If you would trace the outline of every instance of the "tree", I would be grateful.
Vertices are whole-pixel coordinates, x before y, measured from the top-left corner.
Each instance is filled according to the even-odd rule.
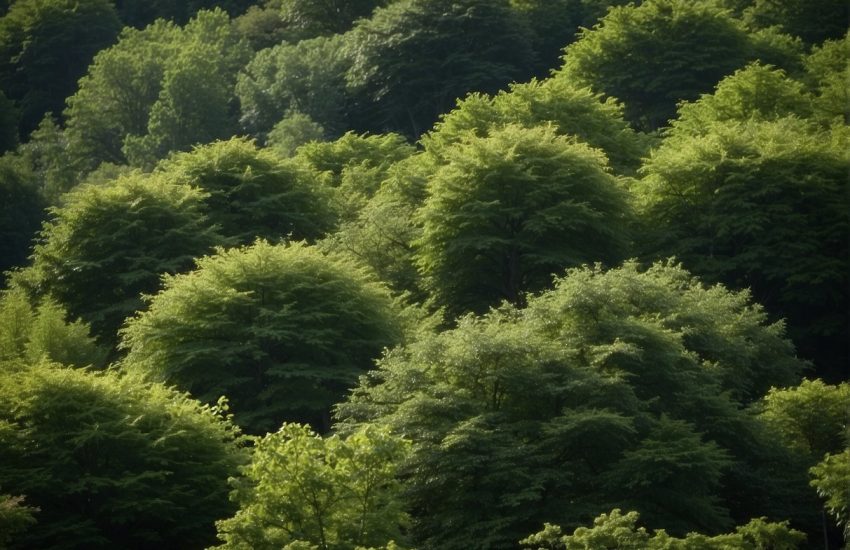
[[[12,101],[6,95],[0,88],[0,155],[16,148],[19,142],[18,137],[18,129],[20,114]]]
[[[399,134],[373,135],[357,135],[352,132],[348,132],[337,140],[329,142],[315,142],[307,144],[300,148],[295,156],[295,162],[318,174],[326,184],[339,190],[337,207],[342,218],[347,219],[354,218],[367,201],[376,193],[391,167],[412,155],[416,150]]]
[[[203,402],[215,402],[221,394],[229,396],[237,423],[251,433],[263,433],[286,421],[309,421],[318,431],[327,431],[329,409],[373,362],[385,346],[397,343],[400,337],[397,319],[387,293],[354,264],[340,257],[326,256],[302,243],[275,246],[259,240],[254,246],[224,250],[197,261],[197,269],[189,274],[165,278],[164,290],[151,299],[148,310],[129,320],[123,331],[123,346],[128,352],[124,369],[183,387]]]
[[[844,530],[844,538],[846,543],[850,538],[850,488],[850,449],[846,449],[841,452],[827,455],[824,460],[811,468],[810,472],[813,477],[811,484],[826,501],[826,507],[838,523]]]
[[[571,136],[605,152],[617,173],[633,173],[640,164],[640,160],[648,151],[651,141],[648,137],[632,130],[623,118],[622,106],[612,99],[604,99],[587,88],[578,88],[563,79],[547,79],[521,84],[511,84],[509,90],[500,92],[492,97],[480,94],[471,94],[459,102],[456,108],[443,116],[432,131],[423,136],[422,141],[427,151],[438,158],[443,157],[443,150],[459,142],[469,133],[482,137],[507,124],[516,124],[528,127],[551,125],[558,134]]]
[[[850,30],[843,38],[825,42],[822,46],[813,48],[811,53],[804,62],[808,82],[815,92],[816,97],[814,106],[818,118],[827,122],[836,122],[840,124],[850,124],[850,93],[846,84],[850,76]]]
[[[401,0],[376,10],[371,18],[359,21],[346,37],[346,46],[353,55],[353,62],[347,74],[348,87],[362,101],[359,113],[363,122],[355,125],[358,129],[380,132],[394,131],[415,139],[455,103],[455,99],[473,91],[492,93],[514,80],[521,80],[528,76],[533,55],[530,46],[528,30],[518,22],[506,0]]]
[[[281,17],[286,29],[286,35],[289,41],[295,42],[305,39],[328,35],[341,34],[348,30],[356,20],[370,16],[375,8],[388,4],[391,0],[279,0]]]
[[[29,253],[31,245],[44,217],[43,209],[47,205],[32,181],[32,177],[28,170],[9,155],[0,158],[0,283],[5,279],[5,271],[24,264]]]
[[[629,212],[626,196],[616,179],[606,171],[604,155],[586,146],[556,135],[551,129],[508,126],[484,138],[470,137],[445,152],[446,162],[429,180],[429,196],[417,215],[424,230],[417,244],[417,261],[437,304],[446,308],[451,316],[467,311],[482,312],[504,300],[521,304],[524,293],[549,287],[553,273],[588,262],[601,261],[611,264],[621,261],[628,240],[625,227]]]
[[[733,293],[721,287],[704,287],[679,267],[659,264],[642,273],[633,262],[605,273],[599,268],[574,269],[557,281],[555,289],[530,299],[523,311],[507,306],[481,317],[464,316],[455,329],[429,336],[387,354],[338,408],[340,434],[364,425],[384,426],[413,440],[412,454],[401,473],[406,482],[416,545],[445,549],[508,547],[547,520],[577,526],[620,502],[640,511],[649,521],[680,536],[689,531],[715,532],[732,526],[730,518],[783,515],[798,520],[797,508],[806,492],[805,470],[791,470],[792,460],[742,407],[770,385],[795,381],[803,363],[795,358],[780,324],[767,324],[764,312],[743,293]]]
[[[350,63],[342,45],[343,37],[331,36],[302,41],[295,44],[284,43],[258,52],[239,75],[235,90],[241,104],[241,125],[260,139],[278,122],[292,112],[303,113],[320,125],[330,137],[341,134],[350,126],[348,122],[348,111],[352,109],[345,88],[345,73]]]
[[[252,141],[241,137],[197,147],[191,152],[177,154],[159,164],[155,174],[168,181],[197,188],[205,193],[203,200],[209,220],[220,228],[221,232],[238,244],[252,243],[257,237],[272,240],[287,238],[313,240],[323,235],[333,227],[336,221],[331,206],[330,190],[319,183],[315,175],[297,168],[293,163],[283,162],[270,151],[258,149]]]
[[[681,0],[650,0],[638,6],[613,7],[595,28],[582,30],[580,39],[566,49],[563,67],[556,76],[616,98],[624,103],[626,118],[637,128],[653,130],[662,126],[675,115],[677,102],[684,100],[696,100],[700,93],[708,92],[720,79],[754,59],[774,64],[783,56],[777,43],[771,43],[770,37],[750,35],[742,24],[716,5],[709,2],[688,2]]]
[[[841,0],[753,0],[751,5],[743,11],[743,18],[751,25],[757,27],[765,27],[778,26],[783,32],[799,36],[809,44],[818,44],[827,39],[840,39],[847,31],[847,23],[850,19],[850,6]]]
[[[794,550],[806,540],[805,534],[789,527],[788,522],[769,523],[764,517],[752,520],[748,524],[736,527],[735,532],[711,537],[697,533],[689,533],[682,539],[671,537],[662,528],[651,535],[645,528],[636,526],[640,515],[636,512],[623,513],[616,508],[608,514],[602,514],[593,520],[593,527],[579,527],[570,535],[564,535],[559,526],[547,524],[543,530],[519,542],[528,549],[533,548],[540,550],[580,550],[588,548],[622,549],[637,548],[656,550],[675,548],[699,549],[732,548],[747,549],[770,548],[777,550]]]
[[[715,123],[698,136],[671,136],[644,165],[642,182],[634,187],[651,244],[647,248],[653,257],[674,255],[707,281],[719,281],[733,288],[751,288],[755,298],[775,316],[787,318],[790,335],[803,356],[815,360],[819,374],[831,381],[840,377],[848,355],[846,336],[850,321],[848,236],[850,232],[850,210],[847,175],[850,165],[845,143],[794,117],[777,120]]]
[[[51,296],[66,308],[73,319],[79,317],[88,322],[101,343],[112,344],[124,319],[143,306],[141,294],[157,291],[161,274],[180,272],[191,267],[193,258],[212,250],[213,246],[226,242],[210,225],[203,211],[204,193],[188,186],[169,183],[160,178],[134,173],[105,185],[81,185],[65,196],[64,205],[51,209],[51,220],[45,224],[33,253],[33,265],[16,279],[17,283],[37,295]]]
[[[211,10],[219,7],[234,16],[244,11],[251,4],[251,0],[115,0],[115,4],[122,22],[126,25],[141,29],[153,23],[157,20],[166,20],[183,25],[201,9]]]
[[[214,541],[213,521],[233,511],[227,500],[227,476],[234,474],[243,457],[238,445],[239,433],[217,408],[204,407],[184,395],[160,385],[149,385],[111,372],[99,374],[43,363],[4,371],[0,386],[0,478],[4,491],[27,495],[28,505],[39,507],[38,526],[17,536],[16,548],[146,548],[153,544],[181,548],[199,548]]]
[[[697,136],[710,133],[713,123],[731,121],[771,121],[792,116],[809,119],[813,113],[813,97],[802,83],[787,77],[784,71],[755,62],[721,80],[712,94],[704,94],[697,101],[680,103],[678,117],[671,121],[671,129],[668,134]]]
[[[280,156],[287,158],[292,157],[300,146],[313,141],[321,141],[325,135],[324,129],[307,115],[297,112],[290,112],[272,128],[268,135],[266,142],[267,146]]]
[[[120,24],[114,8],[108,0],[18,0],[13,3],[8,13],[0,19],[0,86],[9,98],[17,101],[21,111],[20,134],[26,136],[35,128],[47,112],[61,112],[66,98],[76,90],[77,81],[83,74],[96,53],[114,42],[120,29]]]
[[[172,149],[187,150],[192,145],[230,136],[235,132],[236,112],[232,104],[237,71],[247,62],[250,53],[246,43],[241,42],[224,11],[200,12],[183,29],[160,20],[143,30],[125,29],[116,45],[98,53],[75,95],[69,98],[66,113],[67,133],[73,158],[80,160],[88,172],[101,162],[126,163],[129,155],[133,161],[148,166]]]
[[[9,289],[0,294],[0,371],[4,364],[25,361],[33,363],[45,358],[49,361],[72,367],[102,367],[105,357],[104,350],[98,347],[90,334],[89,327],[79,320],[68,322],[66,311],[59,305],[47,299],[36,305],[32,304],[23,291],[19,289]]]
[[[391,541],[401,541],[408,518],[401,501],[401,483],[395,478],[401,462],[407,455],[409,443],[380,429],[368,427],[345,438],[334,435],[323,439],[306,426],[285,423],[278,431],[267,435],[257,441],[251,464],[243,469],[244,478],[237,480],[234,498],[241,506],[233,518],[217,522],[219,537],[225,543],[217,548],[234,549],[251,548],[255,549],[290,548],[297,540],[322,550],[340,550],[387,545]]]
[[[13,539],[15,535],[25,530],[36,522],[32,515],[39,510],[22,504],[25,500],[23,497],[0,494],[0,544],[5,548]]]

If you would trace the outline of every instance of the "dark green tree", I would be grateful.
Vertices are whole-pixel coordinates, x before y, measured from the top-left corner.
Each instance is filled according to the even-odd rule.
[[[0,19],[0,86],[7,96],[17,102],[20,109],[20,136],[26,136],[37,126],[46,112],[61,113],[66,98],[75,92],[78,78],[84,75],[89,64],[96,53],[114,42],[120,29],[120,24],[114,8],[108,0],[17,0],[12,5],[8,13]]]
[[[568,47],[564,57],[564,66],[556,76],[616,98],[624,103],[626,117],[635,127],[650,130],[666,125],[667,121],[675,116],[677,103],[683,100],[694,100],[702,93],[709,92],[720,79],[754,59],[775,64],[786,55],[779,50],[781,45],[772,43],[769,36],[755,36],[750,34],[741,22],[713,3],[678,0],[650,0],[637,6],[614,7],[593,29],[584,29],[579,40]]]
[[[287,40],[294,42],[319,36],[341,34],[348,30],[356,20],[370,16],[375,8],[391,3],[390,0],[278,0],[282,20],[286,28],[286,36]]]
[[[827,39],[839,39],[846,33],[850,19],[850,5],[842,0],[753,0],[751,5],[743,11],[743,19],[754,27],[767,27],[776,26],[786,33],[798,36],[810,44],[818,44]]]
[[[492,93],[514,80],[522,80],[530,76],[533,54],[530,45],[530,32],[518,21],[506,0],[401,0],[375,11],[372,18],[361,20],[346,37],[347,47],[353,55],[353,63],[347,74],[349,86],[360,102],[358,129],[379,132],[393,131],[415,138],[428,129],[441,113],[448,111],[458,98],[472,91]]]
[[[206,194],[203,200],[210,221],[218,226],[223,234],[240,244],[250,244],[258,237],[275,241],[285,238],[314,240],[327,232],[335,225],[329,189],[320,184],[316,175],[283,161],[269,150],[259,150],[252,141],[242,138],[235,138],[195,148],[192,152],[176,154],[158,166],[154,174],[170,182],[198,188]]]
[[[845,139],[825,133],[794,117],[770,121],[725,122],[713,124],[699,136],[673,135],[647,161],[640,184],[634,187],[651,244],[648,248],[656,256],[676,255],[684,264],[708,281],[719,281],[733,288],[751,288],[755,298],[775,316],[787,319],[789,333],[803,357],[814,359],[820,375],[834,381],[842,376],[849,351],[846,335],[850,327],[850,236],[850,196],[847,175],[850,165]]]
[[[32,243],[45,216],[43,210],[47,205],[34,183],[32,173],[23,165],[8,155],[0,158],[0,282],[4,281],[6,271],[24,264],[31,251]]]
[[[19,142],[18,135],[18,130],[20,114],[14,104],[5,94],[0,88],[0,154],[16,148]]]
[[[103,344],[114,344],[116,334],[124,319],[143,306],[140,294],[155,292],[159,287],[160,275],[191,269],[193,258],[211,251],[214,246],[225,242],[210,226],[203,207],[204,194],[200,190],[137,174],[132,174],[105,185],[82,185],[64,197],[64,205],[51,209],[51,220],[44,225],[39,243],[33,252],[33,265],[17,278],[17,283],[35,294],[51,296],[66,308],[73,319],[79,317],[91,324],[94,333]]]
[[[402,472],[413,520],[414,542],[423,548],[462,549],[508,547],[546,521],[574,527],[621,503],[641,512],[651,523],[680,536],[689,531],[714,532],[731,527],[731,518],[794,514],[807,490],[805,470],[791,471],[792,460],[740,406],[773,384],[794,383],[803,363],[795,358],[780,324],[766,324],[766,314],[743,293],[732,293],[719,286],[705,288],[677,266],[657,265],[643,273],[632,262],[609,272],[587,268],[568,272],[553,290],[531,299],[526,310],[504,307],[479,318],[463,317],[454,329],[389,352],[338,409],[341,433],[365,424],[385,426],[413,440],[412,457]]]
[[[600,152],[555,134],[551,129],[508,126],[484,138],[469,137],[445,152],[445,162],[429,180],[428,197],[417,215],[424,230],[417,244],[417,262],[436,303],[446,308],[450,317],[470,310],[481,313],[505,300],[515,303],[523,302],[523,293],[540,290],[550,285],[553,273],[589,262],[617,263],[623,258],[628,241],[626,226],[629,216],[629,205],[623,188],[606,169],[606,160]]]
[[[395,476],[408,452],[409,443],[383,429],[367,427],[345,438],[334,435],[323,439],[306,426],[285,423],[277,432],[266,435],[256,443],[252,463],[243,469],[243,478],[237,479],[234,497],[241,507],[233,518],[217,522],[222,549],[257,549],[302,548],[296,543],[321,550],[353,550],[366,547],[372,548],[402,541],[408,520],[401,497],[402,485]]]
[[[0,485],[11,494],[26,494],[28,506],[38,506],[37,526],[17,535],[14,548],[149,548],[153,545],[174,548],[202,548],[215,540],[214,521],[234,511],[227,498],[227,477],[235,474],[243,458],[238,446],[238,430],[225,418],[220,409],[203,406],[174,390],[109,373],[96,374],[46,363],[5,368],[0,380]]]
[[[25,505],[24,504],[24,497],[0,494],[0,546],[7,547],[13,540],[17,534],[25,530],[37,522],[33,516],[39,510]]]
[[[141,29],[153,23],[157,20],[162,19],[182,25],[192,18],[199,10],[221,8],[233,16],[237,15],[245,11],[254,2],[251,0],[115,0],[115,5],[122,22],[126,25]]]
[[[328,256],[302,243],[275,246],[259,240],[254,246],[220,251],[217,255],[200,259],[193,273],[165,278],[165,289],[150,300],[149,309],[130,320],[123,331],[123,346],[129,351],[124,369],[185,388],[202,401],[213,402],[222,394],[231,399],[238,424],[252,433],[263,433],[289,420],[308,421],[319,431],[328,430],[330,409],[381,354],[382,349],[399,341],[400,326],[387,292],[353,263],[338,257]]]
[[[236,91],[241,107],[241,124],[251,133],[262,138],[273,126],[293,111],[305,114],[322,127],[329,136],[341,135],[349,126],[348,111],[352,109],[346,93],[345,73],[351,63],[342,47],[343,37],[331,36],[302,41],[296,44],[283,43],[258,52],[239,75]]]

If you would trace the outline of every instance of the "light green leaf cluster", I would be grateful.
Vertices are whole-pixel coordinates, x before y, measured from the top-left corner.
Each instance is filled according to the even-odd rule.
[[[308,421],[318,429],[327,430],[329,410],[380,355],[385,346],[397,344],[401,335],[391,300],[384,287],[376,283],[355,263],[339,256],[327,255],[303,243],[274,245],[259,240],[252,246],[219,251],[216,255],[197,260],[197,270],[184,275],[166,276],[163,291],[151,298],[149,308],[129,321],[123,331],[123,347],[128,350],[125,369],[184,388],[202,401],[212,403],[222,394],[231,400],[237,422],[251,433],[262,433],[287,420]]]
[[[324,439],[301,424],[284,424],[279,431],[267,435],[256,442],[252,463],[243,470],[244,478],[236,480],[237,488],[233,496],[241,507],[233,518],[217,522],[219,537],[225,543],[217,548],[259,550],[285,548],[293,549],[352,550],[366,546],[398,548],[392,541],[401,541],[408,518],[402,505],[401,486],[396,474],[409,449],[409,442],[391,435],[386,429],[367,427],[345,438],[334,435]]]
[[[723,550],[727,549],[754,550],[769,548],[776,550],[796,550],[805,540],[805,534],[789,527],[788,522],[769,522],[764,518],[754,519],[745,525],[736,527],[735,533],[708,536],[697,533],[689,533],[683,538],[672,537],[662,529],[650,534],[644,527],[637,527],[639,514],[633,511],[625,513],[615,508],[609,513],[604,513],[594,519],[592,527],[579,527],[570,535],[565,535],[558,525],[546,524],[543,530],[519,542],[527,549],[544,550],[581,550],[598,549],[621,550]]]
[[[804,61],[805,68],[809,82],[815,88],[816,98],[814,104],[816,113],[820,119],[837,124],[850,124],[850,30],[843,38],[827,41],[820,46],[814,48],[811,54]]]
[[[26,548],[119,547],[138,547],[167,541],[168,546],[191,547],[214,541],[213,521],[233,511],[227,500],[227,477],[235,474],[243,458],[238,430],[214,408],[206,407],[164,386],[147,384],[111,373],[95,373],[43,363],[6,372],[0,379],[0,486],[9,493],[26,495],[28,505],[39,507],[38,526],[19,535],[19,543]]]
[[[839,525],[843,527],[845,540],[850,540],[850,447],[839,453],[827,455],[823,461],[810,469],[810,473],[813,477],[811,484],[826,501],[826,508],[834,517]]]
[[[69,366],[79,367],[102,366],[105,351],[98,347],[89,333],[89,327],[79,320],[66,322],[67,314],[63,308],[49,299],[44,300],[35,309],[21,289],[11,289],[0,293],[0,366],[0,371],[22,361],[36,363],[43,359]]]

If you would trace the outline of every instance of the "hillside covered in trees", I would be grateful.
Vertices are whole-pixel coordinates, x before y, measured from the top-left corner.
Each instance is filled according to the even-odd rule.
[[[763,549],[847,548],[850,535],[850,5],[844,0],[0,0],[0,549],[448,550]]]

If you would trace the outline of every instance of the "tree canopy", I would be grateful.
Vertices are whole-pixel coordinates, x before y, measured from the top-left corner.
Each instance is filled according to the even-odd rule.
[[[177,392],[158,385],[145,384],[113,373],[96,374],[46,363],[12,369],[5,367],[0,381],[0,484],[6,492],[27,495],[27,506],[38,506],[37,526],[15,536],[15,548],[142,548],[165,543],[186,548],[199,548],[214,541],[213,521],[233,511],[227,500],[227,477],[236,473],[237,466],[243,461],[238,445],[238,432],[215,408],[205,407]]]
[[[285,423],[278,431],[266,435],[256,443],[252,463],[243,469],[244,478],[236,480],[235,500],[241,505],[235,517],[217,522],[222,549],[252,549],[295,548],[298,543],[322,550],[353,550],[357,548],[385,546],[403,539],[408,518],[401,501],[402,485],[395,475],[407,453],[409,443],[380,429],[368,427],[345,438],[334,435],[323,439],[306,426]]]
[[[564,65],[556,75],[624,102],[626,118],[639,129],[652,130],[666,125],[668,120],[674,118],[678,101],[696,99],[699,94],[710,91],[717,82],[751,60],[760,59],[767,63],[791,63],[779,42],[748,33],[743,24],[713,2],[693,2],[681,0],[649,0],[640,4],[612,8],[599,24],[590,29],[582,29],[581,38],[565,50]]]
[[[734,288],[751,288],[755,298],[777,316],[786,317],[791,335],[804,357],[814,359],[824,377],[835,378],[846,365],[848,320],[850,257],[846,254],[850,232],[850,211],[847,176],[850,160],[844,142],[795,118],[785,118],[773,121],[731,121],[710,125],[703,135],[675,137],[666,141],[642,167],[643,178],[635,189],[650,235],[656,239],[650,250],[663,257],[674,255],[693,271],[709,281],[721,281]]]
[[[287,421],[310,422],[317,430],[327,431],[330,409],[382,353],[383,348],[397,343],[401,335],[391,300],[383,287],[373,282],[358,266],[340,257],[327,256],[303,243],[273,245],[260,240],[252,246],[219,251],[216,255],[198,259],[195,272],[164,278],[164,289],[150,300],[149,308],[129,321],[123,332],[123,347],[129,350],[124,369],[186,389],[203,402],[214,403],[222,394],[230,398],[237,423],[251,433],[263,433]]]
[[[51,219],[45,223],[33,254],[33,265],[18,276],[18,283],[34,294],[50,296],[66,307],[73,318],[80,317],[91,324],[93,331],[103,343],[115,344],[117,331],[126,317],[143,307],[141,294],[157,291],[162,274],[179,272],[191,268],[193,258],[208,252],[224,240],[209,224],[203,209],[204,194],[198,189],[134,173],[104,185],[83,185],[66,195],[64,205],[51,209]]]
[[[794,383],[802,366],[778,324],[768,324],[763,310],[749,303],[748,295],[701,285],[680,268],[661,264],[641,273],[633,263],[615,270],[578,269],[557,281],[556,289],[532,298],[524,311],[506,307],[481,317],[462,317],[458,327],[391,352],[338,409],[342,430],[373,423],[413,439],[412,458],[403,471],[412,512],[414,536],[426,547],[465,548],[508,547],[545,521],[557,520],[575,527],[615,503],[640,511],[651,523],[680,536],[689,531],[712,532],[731,526],[730,516],[788,513],[807,499],[804,472],[791,473],[789,456],[739,407],[773,384]],[[787,469],[780,483],[773,468],[784,463]]]
[[[436,302],[454,315],[467,311],[482,312],[504,300],[521,304],[525,292],[540,290],[550,285],[553,273],[588,262],[598,261],[613,264],[621,260],[628,240],[626,232],[629,210],[624,191],[606,169],[606,159],[598,151],[555,134],[551,129],[508,126],[483,138],[470,136],[445,152],[446,162],[429,178],[427,199],[417,214],[424,230],[417,244],[417,261]]]

